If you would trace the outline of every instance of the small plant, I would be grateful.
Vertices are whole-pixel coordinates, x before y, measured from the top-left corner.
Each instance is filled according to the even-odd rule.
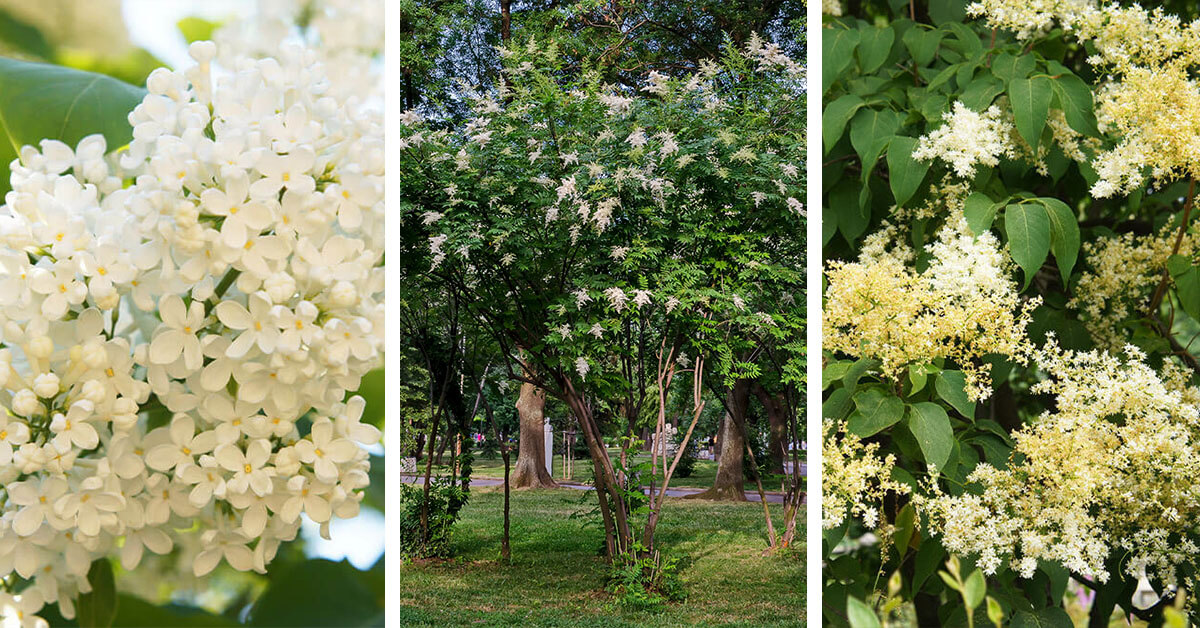
[[[608,591],[613,594],[618,605],[626,609],[647,612],[657,612],[668,603],[683,601],[686,597],[680,574],[679,559],[665,556],[657,550],[648,552],[638,543],[631,550],[620,554],[615,558],[610,568]]]
[[[428,528],[423,532],[421,520],[424,497],[423,486],[400,484],[400,500],[398,506],[400,526],[400,547],[399,552],[401,559],[444,557],[448,555],[452,526],[457,521],[461,510],[468,500],[468,492],[444,479],[434,479],[430,488],[428,503]]]

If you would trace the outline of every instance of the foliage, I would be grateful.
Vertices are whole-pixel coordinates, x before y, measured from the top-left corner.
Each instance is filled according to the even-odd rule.
[[[1196,65],[1188,29],[1168,16],[1114,3],[1051,3],[929,1],[827,3],[823,29],[823,236],[827,260],[824,397],[826,463],[839,472],[824,479],[838,512],[825,512],[826,621],[845,626],[865,608],[891,622],[1045,623],[1056,626],[1068,621],[1062,597],[1071,578],[1096,588],[1092,620],[1106,622],[1115,607],[1155,622],[1179,592],[1195,599],[1200,503],[1192,489],[1197,478],[1196,360],[1187,347],[1199,328],[1192,207],[1196,166],[1186,150],[1196,136],[1188,121],[1200,96],[1188,78]],[[1140,577],[1147,577],[1163,601],[1151,609],[1134,608],[1131,596]],[[949,576],[931,577],[944,564]]]
[[[661,368],[690,368],[703,356],[724,377],[754,377],[765,367],[747,358],[750,346],[790,342],[800,329],[797,302],[803,257],[800,164],[801,68],[774,46],[753,38],[742,49],[727,45],[723,58],[680,80],[653,73],[641,93],[603,83],[597,71],[574,72],[556,40],[504,49],[507,83],[502,90],[472,95],[473,118],[460,128],[441,129],[414,110],[403,117],[401,199],[406,268],[418,281],[441,285],[455,314],[493,340],[512,379],[523,362],[538,385],[571,407],[589,440],[613,434],[617,418],[634,427],[646,414],[658,354]],[[592,461],[610,473],[609,461]]]
[[[648,552],[636,545],[629,551],[618,555],[611,563],[607,587],[614,594],[617,603],[625,608],[643,611],[658,611],[665,603],[682,601],[686,596],[681,580],[679,559],[664,555],[657,550]]]
[[[400,530],[399,555],[401,559],[432,558],[448,556],[453,527],[461,510],[468,500],[468,493],[460,486],[452,483],[446,478],[433,478],[431,483],[428,499],[426,503],[423,486],[404,483],[399,484],[400,500],[395,506]],[[423,533],[421,523],[423,504],[427,504],[428,534]]]

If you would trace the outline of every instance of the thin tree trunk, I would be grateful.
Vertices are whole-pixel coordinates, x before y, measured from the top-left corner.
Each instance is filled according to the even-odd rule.
[[[616,482],[616,474],[603,443],[600,431],[590,410],[567,379],[563,384],[564,400],[576,415],[582,430],[592,458],[598,500],[606,531],[606,549],[609,560],[629,549],[631,540],[628,515],[622,495]]]
[[[510,530],[510,485],[509,481],[510,471],[510,455],[508,445],[501,436],[490,404],[481,393],[480,397],[483,401],[484,407],[494,438],[496,438],[504,465],[504,491],[503,514],[503,530],[501,542],[501,556],[504,561],[511,561]]]
[[[519,418],[520,430],[518,453],[512,481],[513,488],[557,488],[558,484],[546,470],[544,418],[545,392],[528,382],[522,383],[516,406]]]
[[[764,513],[768,534],[769,546],[769,550],[774,551],[777,547],[777,539],[767,500],[761,479],[761,471],[759,468],[752,449],[747,441],[745,450],[751,462],[752,468],[755,473],[755,478],[757,490]]]

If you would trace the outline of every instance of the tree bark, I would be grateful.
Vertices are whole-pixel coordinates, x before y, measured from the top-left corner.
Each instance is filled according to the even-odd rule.
[[[745,434],[746,413],[748,405],[750,386],[750,380],[738,380],[726,395],[727,413],[719,435],[720,449],[717,473],[713,487],[703,492],[687,496],[687,498],[735,501],[747,501],[744,490],[743,458],[746,445]]]
[[[768,419],[769,431],[768,451],[770,456],[768,472],[779,474],[784,473],[784,465],[787,455],[786,451],[787,429],[783,394],[772,395],[756,381],[753,386],[754,393],[764,408]]]
[[[602,435],[589,406],[575,390],[570,381],[563,379],[562,384],[564,400],[578,420],[591,456],[594,470],[595,491],[605,528],[606,555],[610,560],[629,549],[632,541],[629,517],[616,478],[616,474],[603,442]]]
[[[511,484],[515,488],[557,488],[557,483],[546,470],[544,427],[545,392],[529,383],[522,383],[516,406],[519,415],[520,431],[518,453]]]

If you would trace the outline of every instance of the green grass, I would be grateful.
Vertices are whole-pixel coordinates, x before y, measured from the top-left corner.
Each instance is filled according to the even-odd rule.
[[[502,519],[502,491],[476,488],[455,529],[450,560],[401,566],[399,601],[401,625],[538,626],[802,626],[805,622],[805,588],[803,512],[799,513],[798,541],[789,555],[764,557],[765,527],[759,504],[669,500],[658,528],[659,548],[683,559],[687,600],[653,614],[623,611],[605,590],[606,565],[599,553],[604,537],[597,525],[584,527],[584,519],[570,519],[571,514],[592,510],[595,496],[568,489],[512,492],[512,563],[503,565],[499,560]],[[781,508],[775,504],[772,513],[778,530],[781,526]]]
[[[670,484],[670,488],[708,488],[712,486],[716,475],[717,463],[710,460],[697,460],[692,474],[685,479],[673,474]],[[488,457],[479,455],[474,459],[472,477],[503,478],[503,463],[499,455]],[[590,484],[593,478],[593,472],[590,460],[577,458],[574,463],[571,479],[576,482]],[[769,475],[764,476],[763,487],[765,491],[781,491],[783,476]],[[553,475],[556,480],[561,480],[564,476],[561,456],[556,454],[553,466]],[[447,465],[434,465],[434,475],[449,475],[449,470]],[[757,491],[756,483],[750,478],[744,484],[744,490],[753,493]],[[634,456],[634,463],[649,460],[649,454],[639,454]],[[609,452],[614,464],[619,458],[619,450],[611,448]],[[664,474],[660,468],[655,478],[660,482]],[[423,464],[418,464],[418,470],[424,472]]]

